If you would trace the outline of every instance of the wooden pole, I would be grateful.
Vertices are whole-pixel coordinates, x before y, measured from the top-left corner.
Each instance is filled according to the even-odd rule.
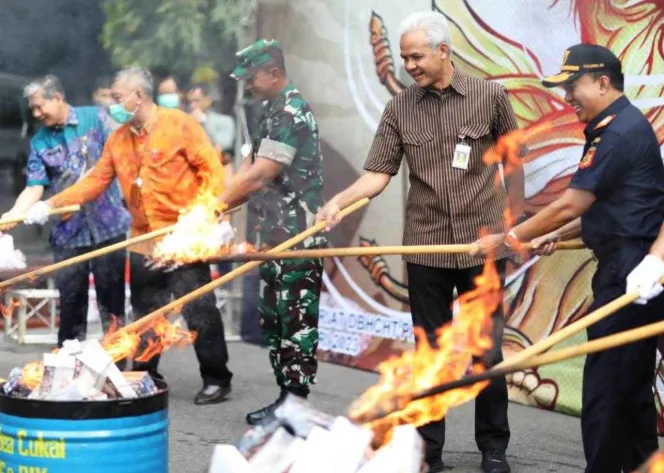
[[[590,313],[573,323],[567,326],[512,356],[492,368],[492,370],[498,370],[518,365],[522,362],[551,348],[555,345],[587,328],[591,325],[613,314],[619,310],[634,302],[639,297],[637,292],[627,293],[619,297]],[[659,281],[664,285],[664,277]]]
[[[54,209],[50,210],[48,214],[49,216],[66,214],[71,213],[77,212],[81,209],[80,205],[71,205],[73,206],[68,206]],[[21,223],[28,217],[24,216],[7,219],[0,220],[0,229],[5,226]]]
[[[476,246],[473,244],[457,244],[455,245],[420,245],[398,246],[352,247],[303,250],[276,252],[269,252],[247,253],[229,256],[214,260],[215,263],[224,262],[255,261],[266,261],[288,259],[315,258],[361,256],[390,255],[432,254],[469,253]],[[579,239],[556,243],[556,250],[568,250],[583,249],[586,247]],[[525,244],[523,249],[528,249],[530,244]]]
[[[135,321],[121,329],[126,331],[133,332],[143,331],[155,318],[162,316],[167,316],[172,312],[178,311],[184,305],[194,300],[261,265],[261,261],[253,261],[244,264],[213,281],[195,290]],[[276,253],[283,251],[324,230],[326,226],[326,222],[320,222],[272,249],[268,251]],[[364,198],[354,203],[343,209],[339,214],[342,218],[368,204],[370,199]]]
[[[0,282],[0,290],[4,289],[20,282],[28,280],[32,281],[41,276],[57,271],[75,264],[93,259],[118,250],[165,235],[173,231],[175,226],[170,226],[149,233],[125,240],[109,246],[67,259],[63,261],[34,270],[9,279],[4,281]]]
[[[433,396],[456,389],[467,387],[477,383],[505,376],[512,373],[568,360],[573,358],[603,351],[664,334],[664,320],[640,327],[621,332],[577,345],[532,357],[528,359],[499,368],[495,367],[481,374],[469,376],[453,381],[441,384],[412,395],[403,397],[398,397],[380,404],[370,411],[352,416],[354,421],[364,423],[376,420],[384,417],[402,409],[409,402],[424,398]],[[625,294],[634,300],[638,297],[636,293]],[[603,307],[603,308],[615,303],[619,298]]]
[[[93,259],[131,246],[163,236],[175,230],[178,224],[176,224],[122,241],[115,244],[111,245],[50,265],[35,270],[0,282],[0,290],[4,289],[20,282],[28,280],[32,281],[44,275],[57,271],[75,264]],[[238,211],[240,207],[236,207],[223,212],[227,215]],[[63,207],[57,210],[65,209],[67,207]]]

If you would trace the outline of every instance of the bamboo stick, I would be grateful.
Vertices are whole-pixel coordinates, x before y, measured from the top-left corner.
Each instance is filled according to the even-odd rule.
[[[593,324],[611,315],[637,300],[639,296],[637,292],[632,292],[623,295],[606,304],[573,323],[565,327],[546,338],[539,341],[527,348],[510,357],[492,368],[492,370],[497,370],[517,365],[522,362],[551,348],[555,345],[576,334]],[[659,281],[664,285],[664,277]]]
[[[21,282],[29,280],[32,281],[41,276],[57,271],[75,264],[93,259],[118,250],[165,235],[173,231],[175,226],[169,226],[152,232],[135,237],[80,255],[19,275],[4,281],[0,282],[0,290]]]
[[[183,305],[188,303],[240,276],[250,271],[259,266],[262,262],[256,261],[248,262],[203,286],[193,291],[139,319],[127,325],[121,330],[132,331],[140,331],[148,326],[152,320],[161,316],[168,316],[171,312],[179,310]],[[324,230],[327,224],[326,222],[320,222],[290,239],[270,250],[270,252],[280,252],[285,250]],[[370,199],[364,198],[354,203],[343,209],[339,214],[342,218],[368,204]]]
[[[383,418],[401,409],[408,403],[420,399],[437,395],[452,390],[470,386],[477,383],[505,376],[515,372],[539,367],[606,350],[660,335],[664,333],[664,320],[633,329],[621,332],[577,345],[539,355],[504,367],[492,369],[480,374],[469,376],[450,382],[441,384],[406,397],[392,399],[384,404],[377,406],[375,410],[355,416],[353,420],[363,423]],[[636,294],[625,294],[636,299]]]
[[[66,214],[71,213],[77,212],[81,209],[80,205],[73,205],[69,206],[63,207],[50,210],[48,214],[49,216]],[[24,215],[24,216],[5,219],[0,220],[0,228],[10,225],[21,223],[28,217]]]
[[[128,239],[99,249],[40,268],[0,282],[0,290],[21,282],[29,280],[32,281],[44,275],[63,269],[72,265],[90,260],[140,243],[154,239],[167,234],[175,230],[177,224],[170,226]],[[239,210],[239,206],[224,212],[226,216]],[[66,209],[69,207],[64,207],[55,210],[61,210]]]
[[[276,252],[262,252],[233,255],[213,260],[217,262],[265,261],[291,259],[359,256],[394,255],[429,254],[468,253],[474,248],[475,244],[458,244],[454,245],[424,245],[390,246],[356,247],[316,249]],[[583,249],[586,247],[579,239],[556,243],[556,250],[568,250]],[[529,249],[531,245],[525,244],[524,249]]]

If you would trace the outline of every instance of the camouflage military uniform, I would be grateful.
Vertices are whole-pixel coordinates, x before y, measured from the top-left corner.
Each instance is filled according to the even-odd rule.
[[[260,122],[252,138],[253,155],[272,159],[285,165],[282,172],[272,182],[252,196],[251,205],[258,218],[258,241],[262,246],[273,247],[300,233],[314,224],[316,213],[323,203],[323,163],[320,149],[317,124],[309,106],[297,89],[290,82],[274,100],[266,103]],[[281,387],[301,389],[308,393],[308,386],[314,383],[317,369],[316,352],[318,341],[318,314],[323,265],[320,259],[267,262],[260,266],[261,286],[259,314],[264,339],[269,349],[270,359],[278,383]],[[278,47],[276,41],[260,41],[238,53],[239,66],[233,73],[238,79],[249,74],[252,69],[270,60],[270,47]],[[313,248],[326,246],[326,238],[317,235],[308,238],[295,248]]]

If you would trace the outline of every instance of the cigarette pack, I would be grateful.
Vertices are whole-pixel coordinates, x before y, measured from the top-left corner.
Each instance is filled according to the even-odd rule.
[[[66,391],[80,372],[82,364],[73,357],[66,355],[48,353],[43,356],[44,370],[39,391],[39,399],[52,399],[56,398]]]
[[[148,372],[143,371],[141,372],[124,372],[123,375],[131,387],[135,391],[138,396],[146,396],[158,393],[158,389],[152,378]]]
[[[358,470],[359,473],[382,473],[386,471],[393,473],[419,473],[422,465],[424,452],[424,443],[416,428],[411,425],[402,425],[394,429],[392,438],[389,443],[378,450],[375,455]]]
[[[98,379],[97,388],[106,393],[111,398],[126,398],[130,399],[137,398],[138,395],[125,378],[112,359],[97,340],[91,339],[82,343],[82,352],[75,357]],[[98,385],[103,382],[102,386]]]
[[[333,416],[327,414],[312,408],[306,400],[292,394],[288,394],[283,402],[275,411],[275,416],[280,420],[282,424],[287,425],[298,436],[304,438],[308,437],[313,427],[318,426],[326,429],[330,429],[334,420]]]
[[[257,425],[246,432],[240,439],[237,444],[238,451],[248,460],[249,460],[268,442],[270,438],[278,429],[282,428],[281,422],[275,419],[276,420]]]
[[[281,473],[287,470],[290,465],[286,465],[283,469],[275,467],[283,457],[284,453],[294,441],[300,439],[292,435],[284,427],[279,427],[263,446],[253,455],[249,461],[250,466],[253,473]]]
[[[216,445],[214,449],[212,458],[208,473],[253,473],[252,469],[247,461],[237,449],[231,445]]]

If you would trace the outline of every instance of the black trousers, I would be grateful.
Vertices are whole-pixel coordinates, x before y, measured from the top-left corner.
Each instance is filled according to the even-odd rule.
[[[130,253],[130,274],[131,302],[135,319],[138,319],[169,303],[172,296],[179,298],[211,281],[210,266],[205,264],[188,265],[169,272],[147,268],[145,256],[135,253]],[[217,308],[215,295],[210,292],[203,296],[183,306],[182,314],[187,324],[188,329],[197,333],[194,348],[199,363],[199,367],[204,386],[213,385],[228,386],[233,375],[226,366],[229,358],[221,315]],[[161,377],[158,373],[159,354],[145,362],[134,362],[133,369],[137,371],[147,371],[155,377]],[[145,334],[139,354],[153,335],[150,331]]]
[[[116,251],[89,261],[78,263],[63,269],[55,274],[55,284],[60,294],[60,320],[58,336],[58,347],[62,347],[64,341],[70,339],[85,340],[87,329],[89,278],[90,271],[94,277],[98,308],[104,332],[108,329],[112,315],[117,317],[120,324],[124,325],[125,311],[125,277],[126,253],[122,251]],[[91,246],[72,248],[54,248],[54,259],[56,263],[125,240],[125,235]]]
[[[473,279],[484,271],[482,266],[462,269],[454,269],[438,268],[408,263],[407,268],[410,305],[414,325],[423,328],[428,335],[430,343],[435,342],[435,330],[452,320],[453,291],[455,286],[459,295],[475,288]],[[478,448],[482,451],[494,449],[505,451],[509,442],[510,434],[507,415],[508,403],[507,387],[505,377],[495,380],[479,394],[475,401],[475,437]],[[422,426],[418,429],[426,445],[425,459],[429,462],[440,460],[445,440],[445,419]],[[482,358],[490,366],[500,363],[503,359],[501,347],[504,324],[502,305],[493,313],[494,331],[494,348]],[[503,284],[506,264],[504,259],[495,263]]]
[[[587,356],[584,369],[581,423],[584,448],[587,464],[586,473],[615,473],[635,471],[658,447],[656,432],[656,411],[652,389],[655,373],[657,338],[651,338],[642,341]],[[616,242],[595,255],[599,263],[592,282],[594,299],[589,312],[624,294],[626,287],[626,277],[648,252],[651,241]],[[660,320],[664,314],[664,299],[660,296],[645,305],[632,304],[588,328],[588,339],[592,340]]]

